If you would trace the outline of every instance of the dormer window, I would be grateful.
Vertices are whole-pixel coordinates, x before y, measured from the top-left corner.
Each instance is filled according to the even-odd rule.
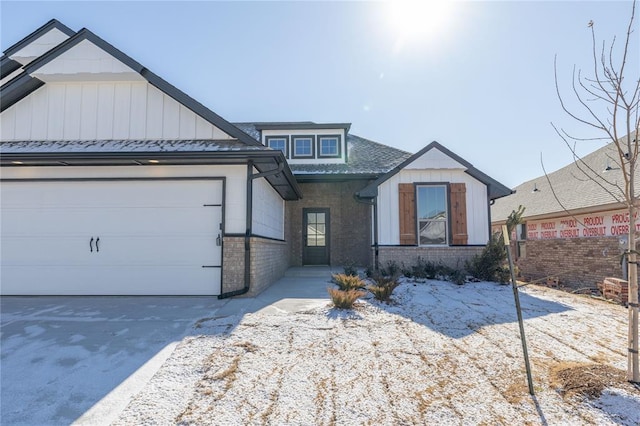
[[[325,136],[319,136],[318,144],[318,148],[319,158],[339,158],[341,155],[341,140],[340,135],[327,135]]]
[[[314,141],[315,137],[312,135],[306,135],[304,136],[292,136],[293,144],[293,153],[292,158],[315,158]]]
[[[267,146],[275,150],[281,150],[284,154],[287,159],[288,157],[288,148],[289,136],[266,136],[266,142]]]

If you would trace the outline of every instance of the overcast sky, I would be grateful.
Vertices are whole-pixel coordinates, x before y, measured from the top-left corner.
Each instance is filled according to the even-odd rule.
[[[304,121],[352,123],[352,133],[414,153],[435,139],[486,173],[511,187],[542,174],[541,153],[548,172],[568,164],[573,157],[551,126],[551,122],[588,138],[595,135],[591,129],[580,127],[561,111],[554,85],[554,58],[557,54],[561,89],[569,96],[573,65],[586,71],[592,70],[591,36],[588,23],[594,21],[597,36],[609,41],[615,36],[623,40],[631,8],[631,1],[499,1],[447,2],[444,7],[435,2],[405,14],[400,7],[381,2],[219,2],[213,1],[41,2],[1,0],[1,46],[3,51],[53,17],[75,30],[87,28],[229,121]],[[636,23],[634,54],[627,69],[629,80],[640,78],[639,31]],[[583,143],[580,149],[584,154],[602,146],[602,142]]]

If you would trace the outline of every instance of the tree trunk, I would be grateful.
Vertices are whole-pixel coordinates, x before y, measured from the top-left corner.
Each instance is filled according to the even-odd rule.
[[[628,300],[629,322],[628,345],[628,366],[627,377],[630,382],[640,383],[638,344],[638,271],[636,247],[636,220],[635,215],[636,211],[636,207],[634,203],[630,203],[629,208],[629,223],[628,246]],[[633,173],[629,184],[630,194],[634,194],[634,190]],[[631,163],[631,170],[634,171],[635,164]]]

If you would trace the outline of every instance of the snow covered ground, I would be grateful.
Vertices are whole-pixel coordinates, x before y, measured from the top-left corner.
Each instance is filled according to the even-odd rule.
[[[605,391],[599,399],[591,401],[578,397],[565,400],[552,382],[551,370],[566,363],[599,363],[626,370],[627,309],[605,302],[535,286],[523,288],[521,296],[536,397],[529,397],[511,287],[490,283],[469,283],[461,286],[439,281],[418,282],[404,281],[394,294],[394,303],[389,305],[366,298],[352,311],[333,310],[325,299],[297,312],[275,308],[198,322],[190,336],[184,338],[157,373],[123,411],[115,424],[350,424],[532,424],[609,424],[640,425],[640,392],[627,383]]]

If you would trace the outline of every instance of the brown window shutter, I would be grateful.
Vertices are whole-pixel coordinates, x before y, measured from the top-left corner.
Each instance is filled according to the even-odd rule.
[[[452,233],[452,245],[467,245],[468,243],[466,208],[466,187],[464,183],[451,183],[450,186],[451,225]]]
[[[415,214],[415,188],[413,184],[399,184],[399,216],[400,238],[400,244],[405,245],[417,245],[416,230],[417,226]]]

